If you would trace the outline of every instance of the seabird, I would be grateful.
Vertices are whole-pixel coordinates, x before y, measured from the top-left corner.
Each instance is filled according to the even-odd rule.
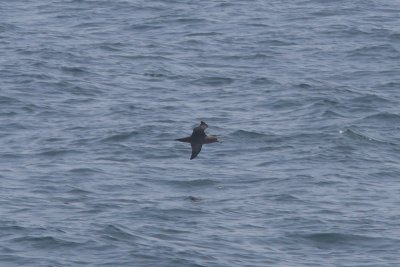
[[[218,142],[217,138],[216,136],[206,135],[205,130],[208,126],[205,122],[201,121],[200,125],[194,128],[193,131],[192,135],[188,137],[177,139],[175,140],[177,141],[190,143],[192,148],[192,152],[190,160],[191,160],[197,156],[200,152],[203,144],[207,144],[211,143]]]

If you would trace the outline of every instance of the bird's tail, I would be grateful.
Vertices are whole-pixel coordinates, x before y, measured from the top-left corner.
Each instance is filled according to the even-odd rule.
[[[177,141],[191,143],[191,137],[187,137],[183,138],[175,139]]]

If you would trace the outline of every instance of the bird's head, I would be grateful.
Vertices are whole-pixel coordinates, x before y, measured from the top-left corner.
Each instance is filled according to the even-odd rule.
[[[201,121],[200,126],[204,126],[208,127],[208,125],[203,121]]]

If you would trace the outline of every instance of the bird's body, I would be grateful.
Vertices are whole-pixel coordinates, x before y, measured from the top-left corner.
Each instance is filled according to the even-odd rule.
[[[191,144],[192,150],[191,160],[197,156],[200,152],[203,144],[207,144],[211,143],[218,142],[218,141],[217,137],[209,135],[209,136],[206,135],[205,130],[208,126],[205,122],[201,121],[200,125],[194,128],[193,131],[192,135],[188,137],[177,139],[175,140],[182,142],[186,142]]]

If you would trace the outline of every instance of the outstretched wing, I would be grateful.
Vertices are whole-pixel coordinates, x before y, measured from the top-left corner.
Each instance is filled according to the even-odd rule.
[[[197,156],[200,152],[202,147],[202,144],[191,143],[192,151],[191,158],[190,158],[191,160]]]

